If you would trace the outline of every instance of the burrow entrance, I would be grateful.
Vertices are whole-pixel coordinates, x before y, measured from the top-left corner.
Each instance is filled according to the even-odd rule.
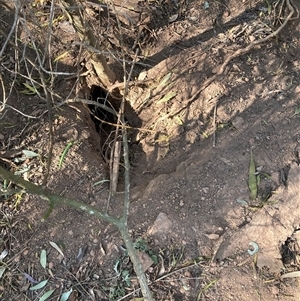
[[[100,144],[102,156],[107,163],[109,163],[112,156],[111,154],[115,140],[122,141],[121,127],[118,134],[116,131],[117,119],[117,114],[119,111],[122,99],[122,95],[114,93],[109,93],[99,86],[92,85],[90,91],[90,99],[105,106],[107,108],[102,108],[93,105],[89,105],[89,108],[92,120],[94,122],[96,130],[100,137]],[[139,142],[137,139],[138,129],[143,123],[129,103],[125,101],[125,111],[124,109],[125,124],[128,128],[127,132],[128,134],[129,148],[130,162],[133,163],[133,156],[135,161],[138,159],[135,155],[135,151],[137,148],[142,149],[139,146]]]

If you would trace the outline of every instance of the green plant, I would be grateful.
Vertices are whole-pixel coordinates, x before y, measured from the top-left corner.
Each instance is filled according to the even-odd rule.
[[[138,238],[134,244],[134,246],[136,249],[145,253],[150,257],[154,264],[157,264],[158,262],[158,258],[154,251],[150,248],[149,247],[146,240],[142,238]]]

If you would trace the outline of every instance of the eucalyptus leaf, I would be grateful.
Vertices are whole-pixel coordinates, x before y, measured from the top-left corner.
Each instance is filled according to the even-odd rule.
[[[6,266],[1,266],[0,269],[0,279],[1,279],[6,269]]]
[[[54,61],[55,62],[59,61],[66,57],[69,53],[69,51],[66,51],[64,52],[55,58]]]
[[[120,273],[119,268],[120,260],[118,259],[115,264],[114,266],[114,270],[118,276]]]
[[[30,288],[30,290],[33,290],[31,291],[36,290],[43,288],[44,287],[45,287],[48,282],[48,280],[43,280],[45,281],[42,281],[36,285]]]
[[[42,250],[41,252],[40,259],[40,263],[41,265],[45,270],[47,262],[47,257],[46,250]]]
[[[24,272],[25,273],[23,273],[26,279],[32,283],[35,284],[39,283],[39,281],[37,281],[30,275]]]
[[[241,205],[244,206],[248,206],[248,202],[242,199],[236,199],[236,202]]]
[[[0,261],[1,261],[8,255],[8,251],[9,250],[5,249],[1,252],[0,257]]]
[[[158,87],[163,86],[168,82],[172,74],[172,72],[170,72],[165,76],[164,76],[163,80],[159,83]]]
[[[22,151],[26,158],[31,158],[38,157],[38,154],[32,151],[26,150],[22,150]]]
[[[294,115],[298,115],[300,112],[300,106],[296,108],[294,114]]]
[[[43,295],[39,300],[40,301],[44,301],[48,299],[53,293],[55,290],[53,289],[51,290],[50,290],[44,294]]]
[[[177,92],[171,91],[169,92],[162,98],[158,101],[158,105],[159,104],[167,102],[177,95]]]
[[[70,290],[62,294],[60,298],[60,301],[67,301],[69,297],[73,291],[72,287]]]
[[[52,241],[49,242],[52,247],[54,247],[64,258],[64,254],[57,244],[54,242],[50,242]]]

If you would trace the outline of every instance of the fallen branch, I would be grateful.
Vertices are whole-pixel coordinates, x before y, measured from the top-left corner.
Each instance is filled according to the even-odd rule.
[[[52,193],[42,186],[37,185],[25,180],[11,172],[6,170],[0,166],[0,175],[3,179],[8,180],[23,188],[24,192],[36,195],[52,204],[56,204],[65,205],[82,211],[92,216],[94,216],[117,227],[121,235],[124,242],[138,278],[143,296],[145,301],[153,301],[153,299],[147,283],[147,280],[143,270],[142,265],[138,257],[128,230],[127,225],[127,217],[124,216],[127,212],[128,208],[124,210],[123,215],[119,218],[113,216],[94,207],[79,201],[55,194]]]

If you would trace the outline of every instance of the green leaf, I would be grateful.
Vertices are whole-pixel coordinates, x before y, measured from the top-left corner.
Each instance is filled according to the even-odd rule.
[[[8,251],[9,250],[5,249],[1,252],[0,257],[0,261],[4,261],[2,260],[8,255]],[[3,185],[4,189],[7,189],[7,183],[5,183],[5,180]]]
[[[61,168],[64,160],[68,152],[71,147],[75,142],[74,141],[70,141],[65,148],[61,156],[59,164],[59,169]]]
[[[30,159],[31,158],[38,157],[38,154],[32,151],[26,150],[24,150],[22,151],[25,156],[25,157]]]
[[[162,98],[157,102],[159,104],[164,103],[170,100],[177,95],[177,92],[171,91],[169,92]]]
[[[69,51],[67,51],[61,54],[53,60],[55,61],[53,62],[56,62],[60,60],[61,60],[68,55]]]
[[[33,86],[29,85],[31,84],[23,83],[23,85],[27,88],[21,91],[20,92],[20,93],[28,95],[32,95],[37,94],[37,89]]]
[[[67,301],[73,290],[72,287],[70,290],[62,294],[61,299],[60,297],[60,301]]]
[[[0,279],[1,279],[6,269],[6,266],[1,266],[0,269]]]
[[[29,289],[31,290],[34,291],[32,290],[37,290],[42,288],[45,287],[48,281],[49,280],[45,280],[32,287]]]
[[[251,200],[255,200],[257,196],[257,189],[258,191],[257,182],[257,178],[255,174],[256,170],[255,163],[253,157],[252,148],[250,151],[250,159],[249,174],[248,183],[250,191],[250,198]]]
[[[44,301],[48,299],[53,293],[55,290],[53,289],[54,290],[50,290],[43,295],[39,300],[40,301]]]
[[[198,295],[197,300],[198,301],[202,298],[201,297],[202,293],[203,293],[209,289],[210,287],[214,286],[217,282],[216,278],[215,280],[213,280],[205,286],[205,287],[201,289]]]
[[[130,275],[128,270],[123,270],[121,274],[122,278],[122,279],[126,284],[127,287],[129,287],[131,282],[130,279]]]
[[[117,260],[114,266],[114,270],[118,276],[120,273],[119,269],[120,259],[117,259]]]
[[[300,106],[296,108],[294,114],[294,115],[298,115],[300,112]]]
[[[15,172],[14,174],[16,175],[20,175],[24,173],[29,171],[30,170],[30,166],[24,166],[24,168]]]
[[[42,250],[41,253],[40,258],[40,262],[41,266],[45,269],[46,268],[47,258],[46,250]]]
[[[169,80],[172,74],[172,72],[169,72],[158,85],[158,87],[160,87],[166,85],[166,84]]]
[[[152,254],[149,254],[150,257],[155,265],[156,264],[158,263],[158,257],[155,255],[151,253]]]
[[[242,199],[236,199],[236,202],[243,206],[248,206],[248,202]]]

